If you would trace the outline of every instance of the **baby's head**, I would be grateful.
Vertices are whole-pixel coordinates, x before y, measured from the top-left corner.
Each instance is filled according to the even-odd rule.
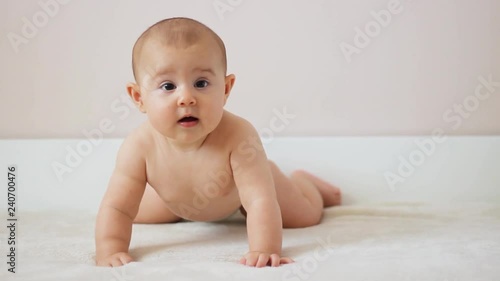
[[[223,41],[211,29],[197,21],[186,18],[172,18],[158,22],[146,30],[139,38],[133,47],[132,64],[134,76],[136,83],[129,83],[127,87],[128,93],[141,111],[147,114],[150,122],[154,128],[164,136],[174,141],[191,142],[201,139],[216,128],[222,117],[223,109],[235,79],[233,75],[226,75],[227,68],[226,53]]]
[[[219,57],[224,75],[227,70],[227,62],[225,45],[219,36],[213,31],[205,25],[195,20],[187,18],[169,18],[160,21],[153,25],[143,32],[136,42],[133,48],[132,61],[133,74],[136,81],[140,84],[141,75],[143,71],[148,71],[151,65],[147,65],[141,64],[144,50],[147,50],[148,44],[161,44],[181,48],[185,48],[191,46],[196,43],[202,44],[216,52],[212,54]]]

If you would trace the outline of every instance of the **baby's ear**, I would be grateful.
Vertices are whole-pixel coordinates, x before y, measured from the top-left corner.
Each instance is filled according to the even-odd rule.
[[[230,74],[225,77],[225,101],[226,103],[228,96],[229,98],[230,93],[235,82],[235,76],[234,74]]]
[[[127,83],[126,87],[129,95],[134,103],[138,108],[141,112],[146,113],[146,111],[140,90],[140,86],[135,83],[129,82],[131,83]]]

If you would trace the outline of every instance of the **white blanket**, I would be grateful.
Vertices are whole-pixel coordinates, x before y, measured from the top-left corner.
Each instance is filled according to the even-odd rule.
[[[488,204],[470,204],[462,206],[439,206],[414,203],[345,206],[326,209],[324,219],[320,225],[302,229],[284,229],[283,254],[295,259],[296,263],[275,268],[250,268],[236,263],[247,250],[246,230],[242,217],[238,214],[222,222],[213,223],[187,222],[159,225],[134,225],[131,253],[137,261],[120,268],[102,268],[94,266],[94,227],[95,215],[75,212],[48,213],[20,213],[16,232],[18,244],[16,274],[8,273],[5,259],[7,228],[1,227],[2,270],[0,274],[0,280],[75,280],[132,281],[176,280],[300,280],[385,281],[456,281],[460,280],[481,281],[500,281],[500,206]]]

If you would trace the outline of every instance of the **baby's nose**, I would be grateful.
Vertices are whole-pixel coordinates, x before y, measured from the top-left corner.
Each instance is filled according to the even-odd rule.
[[[181,106],[191,106],[196,104],[196,100],[193,95],[189,90],[185,90],[181,92],[181,93],[178,100],[178,105]]]

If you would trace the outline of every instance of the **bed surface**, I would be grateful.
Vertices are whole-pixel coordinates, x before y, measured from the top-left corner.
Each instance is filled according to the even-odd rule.
[[[435,144],[433,150],[413,172],[394,187],[389,186],[384,174],[400,170],[402,158],[407,159],[418,152],[422,143],[429,143],[429,137],[409,137],[274,138],[265,142],[266,153],[287,173],[297,168],[304,168],[342,188],[344,206],[327,209],[321,225],[303,229],[288,229],[284,231],[283,254],[295,259],[297,263],[276,268],[249,268],[236,263],[247,250],[246,230],[241,216],[237,215],[223,222],[211,223],[186,222],[168,225],[135,225],[130,252],[138,261],[119,268],[99,268],[94,266],[94,227],[95,215],[112,171],[121,139],[105,139],[59,179],[53,168],[54,162],[68,164],[74,156],[68,152],[89,140],[0,140],[0,166],[16,165],[18,169],[16,197],[18,223],[16,233],[18,240],[16,274],[7,273],[7,192],[0,192],[0,201],[5,210],[0,212],[3,225],[0,229],[0,280],[152,281],[159,280],[273,280],[288,281],[321,280],[358,281],[500,281],[500,137],[448,137],[443,143]]]
[[[500,280],[500,205],[472,203],[458,206],[406,202],[358,206],[340,206],[326,209],[322,224],[309,228],[284,230],[283,253],[295,259],[296,263],[275,268],[251,268],[240,265],[236,262],[247,249],[246,232],[243,218],[238,213],[224,221],[212,223],[200,222],[182,222],[174,224],[150,225],[134,225],[131,253],[138,261],[119,268],[100,268],[94,266],[94,247],[93,232],[95,215],[84,212],[24,212],[19,215],[18,238],[18,262],[16,274],[7,274],[5,262],[0,274],[1,280],[101,280],[105,281],[160,280],[350,280],[376,281],[380,280],[417,281]],[[1,228],[2,240],[6,237],[6,228]]]

